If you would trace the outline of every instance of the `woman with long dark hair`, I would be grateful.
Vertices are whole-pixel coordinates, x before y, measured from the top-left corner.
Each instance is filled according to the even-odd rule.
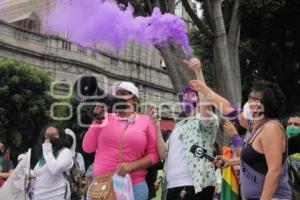
[[[34,176],[35,178],[33,188],[33,198],[39,200],[59,200],[70,199],[70,188],[68,183],[63,174],[72,168],[73,163],[72,154],[71,150],[65,147],[65,134],[64,130],[60,128],[56,125],[48,125],[42,131],[40,140],[39,144],[35,150],[35,157],[36,163],[33,170]]]

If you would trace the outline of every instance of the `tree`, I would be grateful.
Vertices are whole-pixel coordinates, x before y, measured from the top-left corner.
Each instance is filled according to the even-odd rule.
[[[272,1],[243,1],[241,5],[242,14],[241,18],[243,25],[243,30],[241,36],[241,63],[243,71],[247,71],[247,75],[252,78],[261,78],[276,82],[280,85],[287,97],[286,112],[287,114],[300,108],[299,101],[300,103],[300,66],[300,60],[299,56],[300,48],[300,28],[299,24],[300,16],[300,2],[296,0],[274,0]],[[242,73],[242,78],[245,79],[245,73]]]
[[[23,152],[36,143],[41,130],[48,122],[50,119],[49,114],[50,106],[53,100],[47,92],[49,91],[51,82],[50,75],[46,72],[32,67],[26,64],[7,59],[0,59],[0,97],[1,95],[0,104],[0,137],[7,143],[11,150],[13,157],[17,156],[17,153]]]
[[[241,26],[239,9],[240,7],[240,0],[196,0],[201,3],[204,14],[204,18],[199,18],[191,8],[189,2],[186,0],[181,0],[182,4],[197,27],[208,39],[212,40],[212,47],[213,51],[212,56],[212,63],[214,78],[214,85],[218,92],[229,99],[233,103],[241,103],[241,81],[239,55],[240,33]]]
[[[275,0],[271,1],[242,1],[239,9],[241,14],[240,18],[243,25],[241,33],[239,52],[240,56],[242,91],[244,102],[247,100],[252,81],[255,79],[266,79],[278,83],[289,98],[287,100],[287,113],[293,112],[298,109],[299,111],[300,91],[300,70],[299,66],[300,60],[299,56],[300,48],[300,42],[299,38],[300,28],[299,24],[297,23],[300,19],[299,11],[300,9],[300,2],[295,0],[290,1],[282,0]],[[213,58],[212,45],[212,41],[204,31],[194,31],[191,35],[191,41],[195,54],[202,56],[206,63],[206,68],[209,80],[213,80],[214,75],[211,69],[211,65]],[[207,22],[204,17],[203,21],[205,26]]]
[[[227,0],[223,1],[219,0],[199,0],[203,5],[206,23],[201,19],[197,15],[190,5],[188,0],[181,0],[182,4],[195,24],[201,32],[205,33],[207,37],[211,38],[213,41],[213,66],[215,75],[214,80],[215,87],[221,94],[225,96],[233,102],[237,103],[241,101],[241,83],[240,76],[239,55],[238,51],[240,32],[240,19],[238,10],[240,4],[240,0]],[[157,48],[161,53],[161,54],[165,62],[167,71],[174,87],[177,92],[184,86],[188,85],[188,81],[196,77],[190,70],[183,66],[182,60],[187,58],[186,57],[179,45],[171,41],[166,44]],[[134,7],[137,13],[143,13],[143,15],[151,14],[154,6],[159,6],[163,14],[164,13],[174,13],[176,1],[174,0],[162,1],[149,0],[145,3],[135,0],[130,0],[126,1],[118,1],[121,3],[131,3]]]
[[[163,58],[166,65],[166,69],[170,77],[172,83],[176,91],[179,92],[184,86],[188,85],[189,81],[190,80],[195,78],[194,74],[187,67],[183,66],[182,59],[187,59],[185,54],[181,47],[175,42],[170,41],[165,44],[156,47],[160,52]],[[132,0],[118,0],[117,2],[125,5],[126,7],[129,3],[134,7],[136,16],[144,16],[151,15],[152,11],[153,11],[154,7],[159,7],[162,13],[175,13],[175,0],[148,0],[144,1]]]

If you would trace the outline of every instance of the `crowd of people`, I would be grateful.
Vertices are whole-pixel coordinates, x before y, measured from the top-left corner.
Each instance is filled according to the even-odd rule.
[[[234,166],[235,172],[239,176],[240,198],[244,200],[284,200],[299,199],[300,186],[298,187],[300,175],[300,146],[299,142],[300,132],[300,113],[292,114],[288,119],[286,129],[281,121],[283,114],[285,102],[285,97],[277,84],[262,80],[254,82],[246,103],[242,109],[235,105],[225,98],[218,94],[206,85],[200,60],[195,58],[182,62],[195,73],[197,80],[191,80],[189,85],[181,90],[179,97],[182,107],[180,118],[167,140],[163,138],[155,108],[151,107],[146,114],[139,114],[138,109],[140,97],[138,88],[132,82],[121,82],[111,91],[113,95],[125,100],[126,106],[116,107],[115,112],[107,113],[101,103],[96,103],[92,110],[93,116],[97,116],[94,120],[85,134],[81,143],[84,153],[95,153],[94,163],[85,170],[84,157],[76,151],[76,134],[70,129],[62,129],[58,124],[52,124],[45,127],[41,134],[40,140],[31,157],[31,176],[28,177],[33,180],[33,187],[27,191],[29,198],[36,200],[89,199],[120,199],[119,189],[120,181],[124,184],[122,192],[129,196],[123,199],[147,200],[155,196],[155,192],[158,186],[162,187],[162,195],[157,199],[176,200],[180,199],[187,200],[219,200],[222,195],[221,187],[222,183],[222,170],[228,167]],[[5,153],[4,145],[0,141],[0,187],[13,171],[13,164]],[[81,174],[86,174],[86,191],[74,196],[74,187],[70,178],[75,163]],[[230,158],[223,156],[215,141],[222,122],[223,130],[231,139],[229,149],[232,153]],[[197,145],[204,149],[206,154],[215,156],[213,161],[195,156],[191,151],[192,145]],[[149,173],[159,165],[163,165],[164,177],[160,185],[156,183],[157,173]],[[247,131],[242,131],[242,127]]]

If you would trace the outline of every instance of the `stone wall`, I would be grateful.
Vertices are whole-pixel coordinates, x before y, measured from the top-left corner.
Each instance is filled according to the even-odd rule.
[[[130,41],[125,48],[117,52],[100,46],[97,51],[89,48],[84,48],[79,45],[70,42],[59,37],[49,36],[44,35],[19,28],[0,20],[0,57],[8,57],[20,61],[32,64],[32,65],[49,71],[53,76],[55,81],[64,81],[69,85],[73,85],[76,79],[80,76],[86,74],[93,74],[98,76],[99,85],[105,89],[113,84],[114,82],[126,80],[134,82],[140,89],[145,101],[157,104],[165,103],[171,105],[178,101],[168,74],[160,67],[160,56],[158,51],[152,47],[145,47]]]

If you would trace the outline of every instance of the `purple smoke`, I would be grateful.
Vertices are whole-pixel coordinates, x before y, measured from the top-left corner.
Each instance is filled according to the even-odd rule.
[[[133,14],[134,10],[130,5],[126,9],[117,5],[114,1],[105,2],[98,0],[60,0],[53,11],[46,17],[43,23],[44,29],[49,29],[56,32],[68,32],[72,41],[76,42],[84,46],[92,47],[96,44],[101,43],[118,49],[124,47],[127,39],[133,40],[143,44],[162,45],[169,40],[174,40],[182,46],[189,58],[191,54],[191,50],[186,32],[184,21],[178,17],[170,14],[166,14],[162,15],[159,9],[155,8],[151,16],[147,17],[134,17]]]

